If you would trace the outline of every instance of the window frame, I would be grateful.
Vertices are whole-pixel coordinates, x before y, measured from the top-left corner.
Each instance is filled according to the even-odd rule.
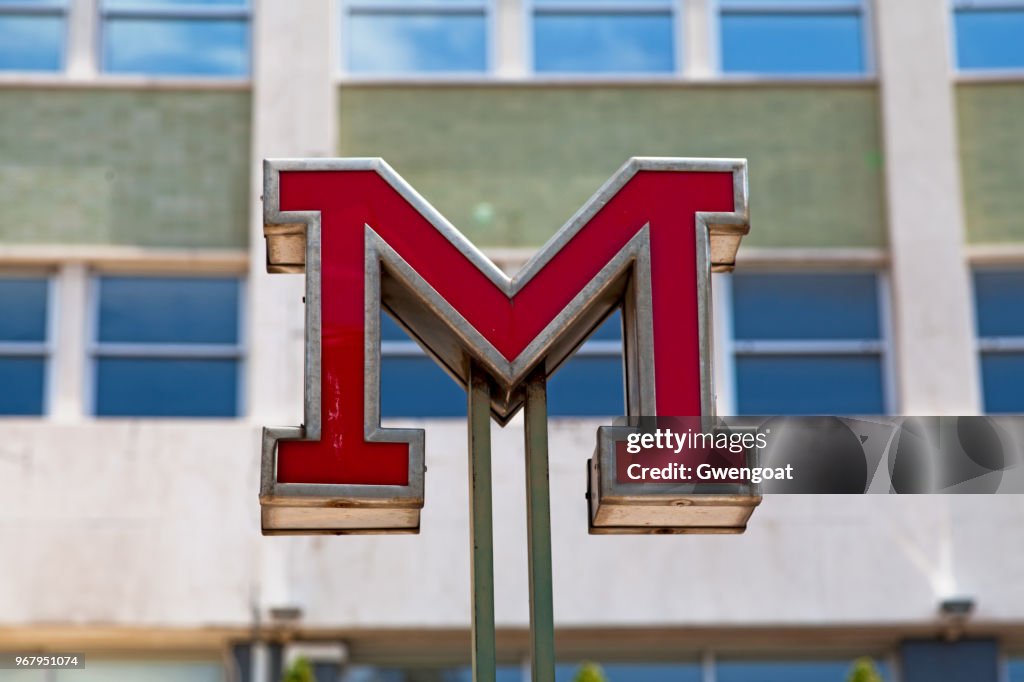
[[[731,275],[714,283],[722,288],[716,298],[715,314],[724,318],[721,326],[716,325],[716,330],[727,333],[722,352],[715,357],[726,365],[716,372],[716,378],[725,383],[725,387],[718,387],[719,405],[724,415],[737,415],[739,400],[737,361],[738,356],[764,357],[769,356],[810,357],[822,355],[879,356],[881,369],[882,406],[885,414],[895,414],[898,400],[894,362],[891,290],[888,273],[882,268],[855,265],[831,267],[818,264],[804,267],[764,266],[743,267],[741,275],[785,275],[794,274],[826,276],[840,274],[871,274],[875,277],[879,330],[879,339],[784,339],[762,340],[737,339],[733,326],[735,303]]]
[[[720,80],[757,81],[798,81],[851,82],[870,81],[877,78],[877,67],[873,0],[842,0],[843,4],[822,0],[818,2],[795,0],[776,0],[769,2],[746,0],[707,0],[711,5],[709,34],[712,39],[711,59],[714,73]],[[728,14],[814,15],[819,14],[846,14],[855,13],[860,17],[861,31],[861,53],[864,67],[860,72],[806,73],[726,72],[723,67],[724,61],[724,49],[722,37],[723,24],[722,17]]]
[[[22,1],[0,3],[0,18],[13,17],[57,17],[63,20],[62,38],[59,43],[58,68],[51,70],[29,70],[0,68],[0,74],[29,74],[33,76],[58,75],[67,73],[68,68],[70,5],[73,0],[50,0],[42,4]]]
[[[88,418],[108,420],[123,419],[179,420],[242,419],[246,416],[247,361],[248,357],[246,316],[248,287],[247,277],[242,274],[227,272],[154,271],[93,269],[88,274],[87,290],[88,310],[86,318],[85,341],[86,360],[83,369],[83,412]],[[238,335],[236,344],[115,342],[103,342],[99,341],[101,297],[101,280],[106,277],[152,278],[232,279],[238,282],[238,309],[236,313]],[[183,416],[165,416],[101,415],[97,413],[97,404],[99,384],[97,371],[99,360],[105,358],[143,358],[161,360],[190,359],[233,359],[237,364],[235,415],[226,417],[193,415]]]
[[[597,340],[589,338],[566,359],[565,364],[578,357],[600,358],[607,359],[616,358],[622,361],[623,343],[621,337],[618,341],[606,340]],[[435,362],[423,348],[412,338],[400,340],[380,340],[380,354],[382,363],[385,358],[424,358]],[[383,416],[387,420],[422,419],[432,419],[444,417],[425,417],[413,415]],[[554,414],[552,418],[561,419],[587,418],[579,415],[563,414]],[[401,324],[397,320],[393,323],[401,328]],[[602,321],[602,325],[607,322],[607,318]],[[622,369],[624,376],[625,368],[623,364]]]
[[[962,68],[959,63],[959,44],[960,38],[957,23],[957,13],[964,10],[985,11],[1008,10],[1012,11],[1016,10],[1024,14],[1024,0],[948,0],[949,22],[949,38],[951,70],[957,77],[969,79],[977,78],[981,80],[1007,77],[1015,79],[1024,78],[1024,63],[1018,66],[1010,67],[996,67]]]
[[[979,273],[990,272],[1019,272],[1024,274],[1024,264],[1018,263],[1006,264],[972,264],[970,281],[971,295],[971,301],[975,314],[974,336],[975,340],[975,353],[977,360],[977,375],[980,392],[982,414],[1008,414],[1001,412],[992,413],[988,411],[984,378],[983,360],[985,355],[1020,354],[1024,355],[1024,333],[1018,336],[983,336],[980,330],[979,307],[979,293],[977,289],[975,276]]]
[[[427,81],[474,81],[493,78],[498,64],[498,33],[501,29],[498,19],[497,0],[340,0],[338,4],[340,48],[334,68],[342,82],[367,82],[384,81],[388,82]],[[351,33],[351,15],[362,12],[369,15],[446,14],[482,14],[485,32],[484,67],[483,71],[461,71],[359,72],[351,70],[347,50]]]
[[[97,74],[104,78],[125,78],[140,77],[164,80],[183,80],[245,82],[251,78],[254,52],[252,0],[245,0],[244,6],[188,4],[177,5],[170,3],[149,7],[108,7],[105,0],[95,0],[97,17],[93,50]],[[107,21],[118,19],[183,21],[192,20],[243,20],[249,37],[246,51],[247,66],[245,74],[203,74],[189,73],[167,74],[140,72],[117,72],[109,70],[106,55]]]
[[[9,279],[40,279],[45,281],[46,286],[45,335],[42,341],[21,342],[0,340],[0,359],[15,358],[39,358],[43,360],[42,404],[40,413],[30,415],[0,414],[1,419],[44,419],[52,414],[53,401],[55,393],[55,374],[53,370],[56,349],[55,338],[58,321],[56,273],[48,269],[3,267],[0,271],[0,280]]]
[[[551,0],[549,5],[537,0],[521,0],[523,28],[522,47],[526,73],[535,80],[602,81],[673,81],[685,79],[685,24],[686,14],[684,4],[687,0],[596,0]],[[538,72],[536,68],[534,33],[536,16],[546,13],[578,15],[582,16],[603,14],[653,16],[664,14],[667,10],[672,30],[672,69],[665,72],[641,72],[625,71],[603,72]]]

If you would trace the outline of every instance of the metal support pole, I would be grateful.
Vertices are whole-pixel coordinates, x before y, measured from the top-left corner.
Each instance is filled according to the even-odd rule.
[[[546,386],[546,379],[542,371],[538,371],[528,381],[526,388],[525,411],[525,445],[528,533],[532,682],[554,682],[555,653],[554,642],[551,539]]]
[[[470,514],[472,628],[472,666],[474,682],[496,682],[496,648],[494,599],[492,491],[490,425],[490,386],[485,374],[473,365],[470,371],[470,385],[468,393]]]

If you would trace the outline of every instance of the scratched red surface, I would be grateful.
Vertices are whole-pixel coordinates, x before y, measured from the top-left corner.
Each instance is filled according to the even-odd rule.
[[[656,398],[660,415],[700,415],[700,383],[696,281],[695,212],[733,210],[733,184],[730,172],[682,172],[642,171],[636,174],[512,300],[493,284],[378,174],[371,171],[289,171],[280,173],[280,207],[282,211],[320,211],[322,231],[322,440],[317,442],[284,441],[279,444],[278,481],[285,482],[407,485],[408,481],[408,445],[400,443],[368,443],[363,440],[364,340],[364,225],[369,225],[509,360],[513,360],[645,224],[650,224],[652,269]]]

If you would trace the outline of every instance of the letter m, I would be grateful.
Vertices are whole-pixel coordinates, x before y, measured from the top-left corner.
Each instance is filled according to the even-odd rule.
[[[381,159],[268,160],[264,168],[264,216],[270,272],[305,272],[305,393],[303,426],[264,429],[261,492],[264,532],[416,532],[424,489],[424,431],[380,427],[380,310],[385,308],[454,379],[467,386],[471,371],[489,377],[492,416],[504,425],[523,405],[527,379],[550,376],[615,309],[622,309],[626,409],[630,416],[713,414],[710,362],[709,281],[711,269],[729,270],[740,239],[748,230],[746,161],[636,158],[626,163],[512,279],[506,276]]]

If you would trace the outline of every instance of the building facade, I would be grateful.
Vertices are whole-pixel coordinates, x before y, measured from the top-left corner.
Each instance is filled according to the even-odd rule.
[[[388,422],[426,428],[429,474],[420,536],[262,538],[257,497],[261,426],[302,422],[302,277],[265,274],[260,161],[270,157],[381,156],[506,271],[518,268],[631,155],[749,158],[752,227],[733,274],[714,276],[716,390],[720,414],[968,414],[1024,412],[1024,2],[1012,0],[225,0],[204,3],[149,0],[0,0],[0,480],[0,651],[83,651],[89,660],[83,671],[0,671],[0,680],[276,680],[287,661],[302,653],[316,662],[320,681],[468,680],[469,579],[464,394],[396,327],[384,325],[382,411]],[[1024,510],[1015,496],[780,496],[765,498],[743,537],[605,537],[587,535],[585,467],[597,425],[622,412],[621,339],[612,319],[551,382],[551,468],[558,673],[569,681],[579,661],[599,661],[611,680],[775,681],[843,680],[854,658],[871,657],[887,680],[1024,680]],[[521,418],[494,433],[496,605],[502,680],[528,679],[526,521]],[[942,613],[942,603],[962,596],[976,605],[966,620]]]

